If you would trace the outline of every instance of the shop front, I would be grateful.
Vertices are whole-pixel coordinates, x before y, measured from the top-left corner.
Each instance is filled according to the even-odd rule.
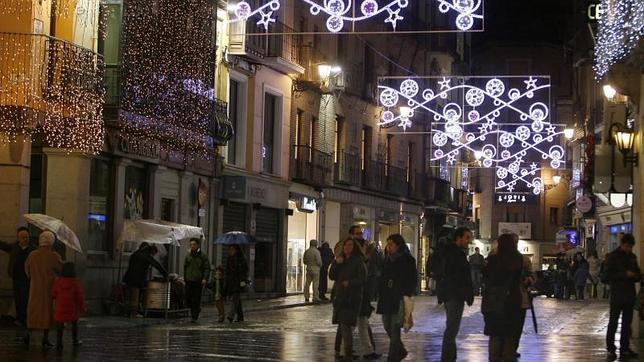
[[[378,246],[381,250],[384,248],[388,237],[393,234],[400,234],[400,219],[399,212],[390,210],[382,209],[376,209],[376,232],[375,236],[373,240]],[[409,240],[405,239],[408,245],[411,246]]]
[[[318,210],[320,203],[320,199],[310,196],[291,192],[289,200],[289,213],[293,213],[288,218],[287,256],[286,257],[286,289],[287,293],[299,293],[303,292],[304,278],[305,269],[303,263],[303,254],[309,246],[309,241],[313,239],[318,240],[319,220],[319,214]]]

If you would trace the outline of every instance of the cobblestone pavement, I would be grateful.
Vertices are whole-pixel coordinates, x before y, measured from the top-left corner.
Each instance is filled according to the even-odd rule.
[[[66,361],[75,360],[82,361],[197,360],[228,361],[250,360],[255,361],[334,361],[333,345],[336,327],[330,324],[331,306],[326,304],[301,306],[293,308],[248,312],[244,323],[216,323],[213,308],[206,308],[203,316],[197,324],[182,322],[137,326],[127,322],[103,324],[100,318],[87,318],[83,320],[81,333],[84,344],[75,350],[68,343],[63,351],[44,351],[38,346],[41,337],[35,332],[29,352],[16,339],[17,331],[10,329],[0,329],[0,361]],[[542,298],[535,301],[540,333],[535,335],[530,318],[526,320],[525,333],[520,350],[522,356],[521,361],[601,361],[606,359],[604,341],[604,335],[608,317],[607,303],[600,301],[562,301]],[[444,312],[432,297],[419,297],[416,304],[414,329],[402,338],[410,352],[408,361],[438,361],[440,356],[441,335],[444,325]],[[466,309],[458,341],[459,361],[487,361],[487,337],[483,335],[483,321],[480,312],[480,298],[474,306]],[[378,316],[371,318],[378,352],[386,352],[387,339]],[[633,349],[644,350],[642,341],[633,340]]]

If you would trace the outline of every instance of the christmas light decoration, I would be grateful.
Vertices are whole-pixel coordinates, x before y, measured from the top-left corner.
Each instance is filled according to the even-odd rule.
[[[427,114],[432,118],[430,135],[433,147],[430,160],[440,165],[444,162],[453,166],[464,157],[477,158],[483,167],[495,169],[497,192],[523,192],[540,193],[544,186],[540,177],[541,163],[547,163],[549,167],[556,169],[565,165],[564,153],[565,125],[551,124],[549,115],[550,79],[545,76],[527,76],[523,77],[423,77],[413,78],[385,77],[380,79],[379,92],[379,102],[385,109],[382,114],[380,125],[384,127],[399,126],[405,131],[413,125],[412,120],[417,113]],[[404,114],[399,111],[406,106]]]
[[[644,2],[641,0],[601,0],[602,15],[598,20],[597,35],[597,39],[595,47],[595,60],[594,69],[597,79],[603,78],[609,70],[612,65],[629,55],[632,50],[638,45],[640,39],[644,33]]]
[[[309,6],[309,13],[314,16],[326,16],[325,24],[328,31],[334,33],[345,31],[355,32],[354,28],[357,23],[379,17],[395,31],[399,22],[405,19],[403,12],[409,5],[409,0],[390,0],[382,5],[376,0],[364,0],[360,1],[344,0],[299,0]],[[232,13],[228,22],[233,23],[257,18],[256,24],[267,32],[272,23],[276,22],[277,12],[285,0],[271,0],[254,8],[245,0],[228,6]],[[434,0],[438,5],[438,10],[442,13],[457,13],[454,25],[458,30],[465,31],[473,30],[475,24],[478,20],[482,25],[483,17],[483,0]],[[415,29],[414,32],[424,32],[420,29]]]
[[[19,137],[34,138],[43,142],[47,146],[94,154],[102,149],[104,132],[102,114],[104,91],[102,84],[103,72],[103,62],[101,57],[92,51],[68,42],[44,35],[26,34],[0,33],[0,133],[4,133],[1,141],[16,141]]]
[[[226,105],[216,99],[214,89],[215,52],[214,31],[216,3],[209,0],[189,0],[183,1],[169,0],[125,1],[121,50],[121,100],[119,116],[121,134],[132,143],[147,140],[158,142],[163,150],[183,152],[189,158],[201,157],[210,158],[216,154],[216,145],[222,144],[232,136],[232,127],[226,116]]]

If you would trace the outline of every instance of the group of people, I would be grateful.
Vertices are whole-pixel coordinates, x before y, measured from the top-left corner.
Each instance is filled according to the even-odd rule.
[[[557,269],[551,268],[550,272],[555,272],[554,283],[554,294],[557,299],[569,299],[574,296],[576,300],[584,300],[587,293],[591,298],[597,298],[598,292],[598,285],[601,281],[602,270],[601,270],[603,262],[599,260],[594,250],[586,260],[582,252],[577,252],[570,259],[565,253],[561,253],[557,256],[556,265]],[[608,291],[607,282],[603,290]]]
[[[41,343],[43,348],[50,348],[54,346],[49,339],[49,331],[52,327],[56,327],[56,348],[63,349],[63,333],[66,322],[71,324],[73,345],[77,346],[81,344],[78,331],[78,321],[81,314],[85,312],[85,306],[82,288],[76,277],[74,263],[63,263],[63,257],[53,249],[56,237],[53,232],[46,230],[41,232],[38,238],[38,248],[31,244],[29,230],[23,226],[17,229],[17,241],[13,243],[0,242],[0,249],[10,254],[8,270],[9,274],[13,281],[14,300],[16,312],[16,323],[25,329],[25,334],[22,339],[26,347],[29,348],[32,331],[37,330],[43,330]]]
[[[194,238],[189,240],[189,251],[184,260],[183,291],[185,304],[189,309],[192,322],[196,322],[201,312],[201,300],[204,287],[212,289],[220,323],[226,319],[230,322],[242,322],[244,318],[241,296],[248,282],[248,266],[240,245],[229,245],[228,250],[228,255],[225,266],[217,266],[211,281],[211,264],[206,254],[200,250],[201,239]],[[156,269],[161,273],[164,280],[168,278],[168,274],[164,267],[154,257],[158,252],[157,246],[144,243],[130,256],[127,270],[122,281],[127,285],[130,298],[130,304],[129,313],[130,317],[137,315],[141,309],[141,291],[148,285],[148,271],[151,267]],[[225,313],[225,299],[231,300],[229,312]]]

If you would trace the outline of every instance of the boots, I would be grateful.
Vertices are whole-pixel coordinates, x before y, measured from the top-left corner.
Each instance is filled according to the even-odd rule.
[[[43,333],[42,347],[45,349],[48,349],[54,346],[49,340],[48,338],[49,330],[44,330]]]
[[[78,322],[73,322],[72,325],[72,331],[73,345],[75,346],[79,346],[83,343],[82,342],[78,337]]]

